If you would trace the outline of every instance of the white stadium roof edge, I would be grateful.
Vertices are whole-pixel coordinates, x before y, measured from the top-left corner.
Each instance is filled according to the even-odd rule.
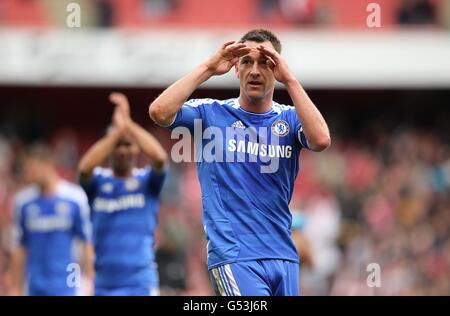
[[[226,40],[239,38],[240,32],[151,30],[58,30],[4,29],[0,30],[0,85],[50,85],[105,86],[114,85],[144,87],[164,87],[181,77],[217,50],[220,44]],[[283,31],[277,33],[283,43],[283,54],[291,69],[305,86],[311,88],[450,88],[450,34],[438,31],[367,31],[361,32],[312,30],[308,31]],[[215,77],[204,84],[204,88],[237,88],[238,84],[233,71],[222,77]]]

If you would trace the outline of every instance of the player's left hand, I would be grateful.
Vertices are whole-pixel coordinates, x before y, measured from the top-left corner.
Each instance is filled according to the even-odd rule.
[[[112,117],[112,121],[115,127],[122,133],[124,133],[125,132],[127,128],[127,124],[125,119],[123,113],[122,109],[117,105],[116,106]]]
[[[121,109],[122,113],[125,117],[126,118],[130,118],[130,108],[129,103],[127,98],[123,93],[117,92],[112,92],[109,96],[110,101]]]
[[[126,131],[127,127],[131,120],[130,113],[129,103],[127,97],[123,94],[118,92],[114,92],[110,94],[109,99],[112,103],[116,105],[113,116],[113,121],[116,126],[122,131]]]
[[[273,48],[264,46],[260,44],[256,49],[269,60],[269,64],[274,74],[276,80],[284,84],[292,80],[297,80],[293,74],[289,69],[287,64],[283,57],[275,50]]]

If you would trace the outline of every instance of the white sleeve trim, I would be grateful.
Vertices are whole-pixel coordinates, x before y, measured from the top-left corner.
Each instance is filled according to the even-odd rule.
[[[308,149],[310,148],[308,144],[308,142],[306,137],[305,135],[306,142],[306,146],[302,141],[302,139],[301,134],[303,133],[303,129],[301,126],[298,132],[298,139],[300,143],[304,148]]]
[[[174,118],[173,118],[172,122],[166,125],[162,124],[157,124],[160,126],[164,128],[166,128],[170,127],[174,124],[176,120],[178,115],[178,111],[182,110],[181,109],[181,107],[175,114]]]

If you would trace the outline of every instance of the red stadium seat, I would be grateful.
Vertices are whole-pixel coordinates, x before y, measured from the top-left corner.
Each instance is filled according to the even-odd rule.
[[[9,25],[20,26],[48,26],[48,21],[49,21],[47,13],[45,6],[42,1],[38,0],[1,0],[4,2],[3,5],[4,10],[2,19],[4,20],[3,24]]]

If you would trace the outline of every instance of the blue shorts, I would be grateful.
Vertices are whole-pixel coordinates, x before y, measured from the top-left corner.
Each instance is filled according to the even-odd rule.
[[[265,260],[246,261],[231,263],[216,267],[210,270],[210,275],[216,295],[225,296],[300,296],[299,283],[299,264],[295,262],[285,260],[263,259]]]
[[[109,288],[101,287],[95,287],[95,296],[159,296],[159,288],[151,286],[129,286],[125,287],[113,287]]]
[[[26,289],[25,294],[28,296],[75,296],[76,294],[75,288],[71,288],[67,287],[68,288],[63,288],[55,289],[49,286],[47,289],[41,289],[31,288],[31,287]]]
[[[147,269],[139,275],[143,277],[137,280],[136,274],[131,276],[127,280],[125,275],[121,275],[119,279],[116,278],[115,280],[107,279],[108,275],[102,274],[100,279],[98,278],[98,274],[96,275],[94,295],[97,296],[160,296],[159,283],[159,275],[157,269],[154,268],[149,270]]]

